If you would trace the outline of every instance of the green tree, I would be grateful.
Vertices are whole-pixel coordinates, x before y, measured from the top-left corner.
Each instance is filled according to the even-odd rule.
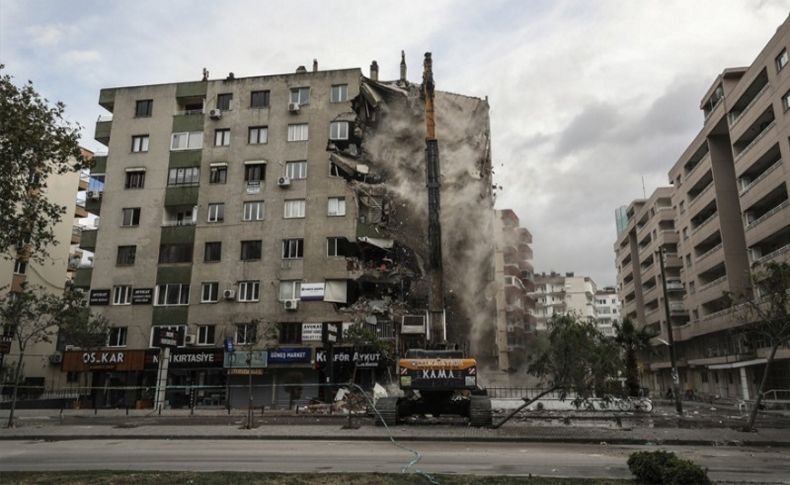
[[[87,164],[79,145],[80,126],[66,121],[64,117],[65,106],[59,102],[52,105],[38,94],[30,81],[21,86],[15,86],[10,75],[3,72],[4,66],[0,65],[0,150],[0,200],[5,205],[0,213],[0,252],[7,258],[14,257],[9,249],[23,241],[28,245],[23,255],[40,263],[47,258],[47,247],[58,243],[52,230],[66,211],[66,207],[49,202],[46,197],[47,180],[50,175],[77,171],[85,168]]]
[[[747,423],[744,427],[745,432],[753,430],[764,395],[769,373],[779,347],[790,342],[790,265],[786,262],[775,262],[771,261],[763,265],[756,265],[753,271],[751,291],[736,299],[737,309],[741,311],[741,317],[745,322],[744,331],[756,340],[768,343],[769,350],[757,392],[756,398]]]
[[[628,395],[633,397],[638,396],[641,387],[639,382],[638,367],[638,362],[637,358],[639,353],[648,352],[652,349],[650,342],[652,338],[657,335],[647,327],[637,328],[629,317],[625,317],[621,323],[614,323],[615,335],[614,342],[617,344],[622,355],[625,374],[625,384]]]
[[[622,369],[622,362],[615,342],[603,336],[593,323],[570,314],[553,317],[549,322],[547,332],[535,340],[535,349],[527,371],[540,379],[543,391],[531,399],[525,399],[525,403],[510,413],[493,428],[498,428],[516,414],[545,395],[558,391],[562,400],[572,394],[576,405],[580,405],[596,395],[605,395],[610,393]]]
[[[80,292],[67,292],[61,295],[53,294],[41,287],[24,284],[19,291],[6,291],[0,298],[0,321],[4,327],[10,327],[10,332],[18,350],[17,360],[12,379],[13,388],[8,423],[8,427],[14,427],[14,415],[25,354],[29,347],[38,343],[52,341],[59,329],[68,335],[82,339],[82,343],[97,342],[100,338],[106,344],[107,332],[107,321],[101,317],[93,317],[85,305],[85,301]]]

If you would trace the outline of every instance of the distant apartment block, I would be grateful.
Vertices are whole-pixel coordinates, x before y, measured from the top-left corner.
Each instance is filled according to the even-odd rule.
[[[594,323],[596,319],[595,296],[597,289],[595,282],[591,278],[583,276],[576,276],[571,272],[563,274],[552,272],[536,274],[534,279],[535,285],[535,291],[530,293],[535,302],[535,307],[532,311],[535,318],[537,331],[545,331],[549,320],[556,315],[573,314]]]
[[[766,353],[765,342],[748,339],[739,329],[744,322],[733,310],[728,294],[740,295],[748,292],[754,263],[790,260],[790,84],[789,56],[790,42],[790,21],[785,20],[749,67],[725,68],[702,98],[703,127],[669,171],[670,187],[660,187],[646,200],[634,200],[627,208],[627,227],[621,232],[622,221],[617,217],[618,239],[614,245],[619,285],[625,314],[641,324],[661,331],[661,340],[666,341],[668,321],[675,339],[682,387],[701,393],[743,399],[754,398],[755,380],[762,374]],[[650,359],[644,376],[655,391],[664,392],[670,385],[669,360],[666,345],[656,340],[658,356]],[[790,347],[779,349],[767,388],[790,389]],[[661,272],[656,263],[663,251],[667,292],[662,292]],[[665,312],[664,299],[668,300],[669,316]]]
[[[621,322],[621,303],[616,288],[612,287],[605,287],[595,292],[595,323],[599,330],[607,337],[615,337],[615,323]]]

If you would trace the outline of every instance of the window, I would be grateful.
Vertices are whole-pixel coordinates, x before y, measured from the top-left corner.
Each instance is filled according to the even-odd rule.
[[[240,258],[242,261],[251,260],[257,260],[261,259],[262,249],[262,244],[261,240],[255,240],[253,241],[241,241],[241,253]]]
[[[257,126],[255,127],[249,127],[248,134],[248,144],[266,144],[268,141],[268,128],[264,126]]]
[[[347,245],[347,239],[340,237],[327,237],[327,256],[331,257],[340,256],[348,256]]]
[[[157,292],[156,305],[164,306],[173,305],[189,305],[189,295],[190,285],[176,283],[174,284],[161,284],[157,286]]]
[[[789,91],[782,97],[782,101],[783,105],[785,111],[789,109],[790,109],[790,91]]]
[[[328,216],[346,216],[346,206],[344,197],[329,197],[328,200]]]
[[[289,280],[285,281],[281,281],[279,287],[279,293],[278,297],[280,302],[288,300],[300,299],[301,281]]]
[[[221,242],[206,242],[204,250],[204,262],[216,262],[221,260]]]
[[[260,281],[256,280],[252,281],[240,281],[239,284],[238,297],[238,301],[245,302],[250,302],[259,301],[259,297]]]
[[[231,106],[232,98],[233,97],[232,93],[217,94],[217,108],[223,111],[227,111],[231,110]]]
[[[301,87],[297,88],[292,88],[290,92],[290,103],[296,103],[300,105],[304,105],[309,103],[310,91],[310,87]]]
[[[287,141],[291,142],[300,141],[307,141],[309,136],[308,129],[308,124],[304,123],[305,124],[288,124],[288,136]]]
[[[339,167],[335,163],[331,162],[330,163],[329,177],[337,177],[341,176],[341,171]]]
[[[149,135],[136,135],[132,137],[132,145],[131,152],[148,152],[149,144]]]
[[[348,98],[347,88],[347,84],[341,84],[339,85],[332,85],[330,93],[330,102],[334,103],[346,101]]]
[[[227,180],[227,165],[215,165],[210,168],[210,172],[209,181],[210,184],[225,184]]]
[[[108,347],[122,347],[127,345],[127,334],[128,332],[127,327],[113,327],[109,329]]]
[[[18,275],[22,275],[26,274],[26,272],[27,262],[21,259],[18,259],[15,261],[13,273]]]
[[[192,256],[193,248],[192,244],[165,244],[160,245],[159,260],[159,264],[178,263],[187,263],[192,262]]]
[[[251,201],[243,203],[243,221],[257,221],[264,220],[264,201]]]
[[[113,287],[113,305],[127,305],[131,304],[131,300],[132,288],[130,285],[117,285]]]
[[[777,56],[775,60],[777,68],[777,71],[780,71],[788,64],[789,58],[787,49],[783,49],[781,53]]]
[[[134,265],[135,261],[136,253],[136,246],[132,245],[126,246],[118,246],[117,251],[116,265],[121,266],[127,266]]]
[[[286,163],[286,176],[292,180],[303,179],[307,178],[307,161],[290,161]]]
[[[224,203],[208,203],[208,215],[207,222],[224,222]]]
[[[251,91],[251,101],[250,108],[268,108],[269,106],[270,93],[267,89],[262,91]]]
[[[303,258],[304,252],[304,243],[303,239],[282,239],[282,259],[299,259]]]
[[[133,227],[139,225],[141,209],[139,208],[122,208],[122,227]]]
[[[203,140],[203,131],[197,131],[195,132],[185,132],[173,133],[172,137],[171,146],[171,151],[183,150],[198,149],[202,148]]]
[[[243,324],[236,324],[236,344],[255,344],[257,337],[257,325],[254,323],[247,323]]]
[[[135,117],[151,117],[152,113],[153,99],[147,99],[145,100],[137,100],[135,110]]]
[[[250,183],[258,183],[265,180],[265,163],[245,163],[245,167],[244,178],[245,182]]]
[[[330,134],[329,136],[330,140],[347,140],[349,137],[349,122],[331,122],[330,125]]]
[[[294,200],[286,200],[284,203],[284,218],[305,218],[305,199],[296,199]]]
[[[214,343],[215,333],[215,325],[198,325],[197,342],[198,345],[210,345]]]
[[[125,177],[125,189],[140,189],[144,188],[145,176],[145,170],[127,170]]]
[[[230,129],[215,129],[215,146],[230,146]]]
[[[213,303],[218,301],[218,296],[219,282],[203,282],[201,285],[201,303]]]
[[[301,336],[302,323],[287,323],[283,322],[278,324],[279,343],[301,343],[302,335]]]
[[[193,185],[199,185],[199,167],[187,167],[185,168],[174,168],[169,170],[168,186]]]

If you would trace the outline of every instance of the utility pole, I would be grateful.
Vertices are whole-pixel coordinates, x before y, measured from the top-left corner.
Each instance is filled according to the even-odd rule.
[[[665,248],[661,247],[659,252],[657,252],[659,259],[660,276],[661,276],[664,306],[669,348],[671,368],[673,393],[674,397],[676,410],[679,416],[682,416],[683,410],[680,392],[680,386],[679,377],[676,360],[673,331],[670,318],[670,309],[667,294],[667,290],[664,263]]]

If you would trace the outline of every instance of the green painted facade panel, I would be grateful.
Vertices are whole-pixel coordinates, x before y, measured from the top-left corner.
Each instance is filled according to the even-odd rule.
[[[193,206],[197,204],[198,200],[199,186],[187,186],[185,187],[167,187],[165,195],[165,206],[180,206],[191,205]]]
[[[172,133],[185,132],[203,131],[204,127],[204,115],[200,112],[195,114],[182,114],[174,115]]]
[[[187,97],[198,97],[205,96],[207,91],[207,82],[199,81],[194,82],[189,82],[181,83],[177,84],[176,89],[176,97],[180,98]]]
[[[153,306],[152,325],[172,325],[187,324],[188,314],[188,306],[184,305],[184,306]]]
[[[85,289],[90,288],[90,285],[92,276],[93,268],[78,268],[75,272],[73,280],[75,287]]]
[[[89,212],[95,215],[100,215],[101,199],[90,199],[85,201],[85,209]]]
[[[94,139],[105,145],[108,145],[110,138],[110,134],[112,125],[112,121],[97,121],[96,123],[95,134]]]
[[[199,167],[202,159],[202,150],[185,150],[183,151],[171,151],[169,158],[169,168]]]
[[[181,226],[170,226],[162,227],[161,231],[160,244],[179,244],[190,243],[194,241],[195,233],[195,225],[183,225]]]
[[[180,264],[176,265],[159,266],[157,272],[157,284],[176,283],[189,284],[191,279],[192,264]]]
[[[92,159],[92,163],[91,167],[90,172],[96,174],[102,174],[106,172],[107,156],[103,155],[104,156],[94,156]]]
[[[95,251],[96,246],[97,234],[99,232],[95,229],[83,229],[81,235],[79,246],[79,248],[93,252]]]

